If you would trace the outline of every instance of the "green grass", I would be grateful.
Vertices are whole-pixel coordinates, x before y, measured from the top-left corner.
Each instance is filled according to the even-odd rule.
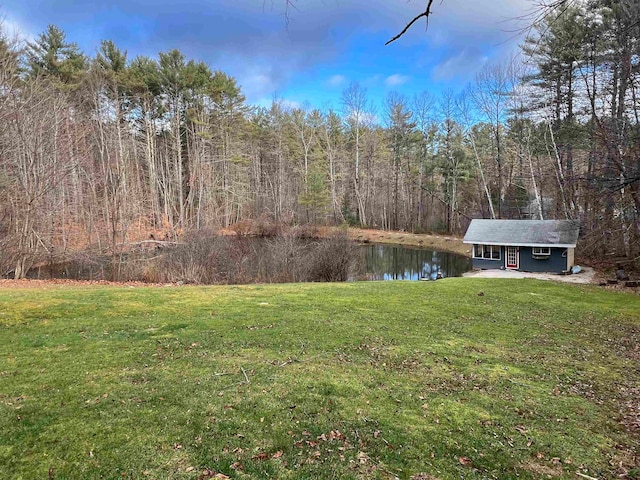
[[[0,290],[0,478],[22,479],[111,478],[199,479],[221,473],[233,478],[406,478],[423,473],[439,479],[575,477],[576,471],[607,479],[640,443],[620,425],[623,388],[640,384],[639,364],[628,355],[640,327],[640,297],[593,288],[523,280],[449,279],[441,281],[222,287],[132,288],[98,287]]]

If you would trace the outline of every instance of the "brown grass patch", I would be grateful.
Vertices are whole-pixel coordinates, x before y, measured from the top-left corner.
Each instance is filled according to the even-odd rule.
[[[559,466],[552,467],[532,461],[528,461],[528,462],[521,464],[521,468],[522,468],[538,476],[542,477],[551,478],[561,476],[563,472],[561,467]]]

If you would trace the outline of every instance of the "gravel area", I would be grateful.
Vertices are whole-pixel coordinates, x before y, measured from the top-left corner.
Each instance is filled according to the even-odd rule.
[[[544,280],[548,280],[580,284],[587,284],[594,283],[595,271],[589,267],[582,267],[583,271],[581,273],[573,275],[562,275],[550,273],[535,273],[510,270],[474,270],[463,274],[464,277],[485,278],[530,278]]]

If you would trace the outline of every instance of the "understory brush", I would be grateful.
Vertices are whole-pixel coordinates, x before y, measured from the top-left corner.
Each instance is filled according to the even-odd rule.
[[[231,284],[307,282],[324,281],[347,281],[354,263],[355,248],[345,232],[338,232],[326,239],[312,239],[294,234],[277,236],[259,239],[242,236],[220,236],[209,234],[188,235],[183,243],[163,250],[161,254],[143,264],[131,262],[125,270],[126,279],[157,283]],[[293,231],[298,234],[303,232]]]

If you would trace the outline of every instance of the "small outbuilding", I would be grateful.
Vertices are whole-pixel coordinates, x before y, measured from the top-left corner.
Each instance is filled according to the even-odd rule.
[[[574,264],[574,251],[578,240],[579,228],[578,223],[568,220],[501,220],[473,219],[462,242],[473,245],[473,267],[480,269],[510,269],[531,272],[551,272],[560,273],[569,271]]]

